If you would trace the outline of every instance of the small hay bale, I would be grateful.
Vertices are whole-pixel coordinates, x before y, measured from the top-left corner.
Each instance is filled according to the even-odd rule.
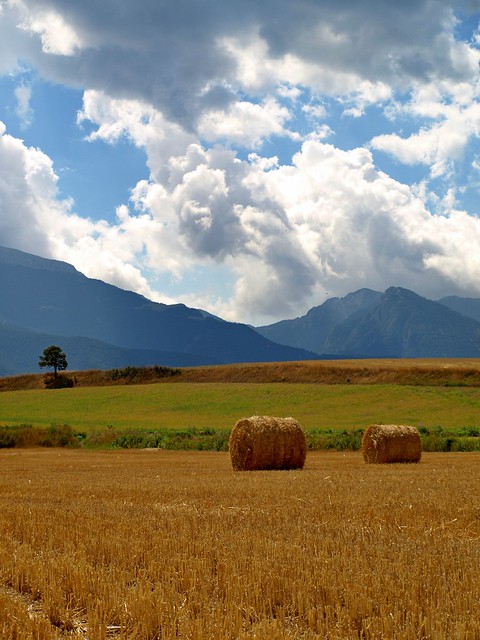
[[[233,428],[229,440],[229,449],[233,469],[237,471],[262,470],[277,470],[300,469],[304,466],[307,450],[306,439],[303,429],[296,420],[290,417],[284,418],[265,416],[251,416],[253,417],[240,419]]]
[[[364,433],[362,441],[362,451],[365,462],[370,463],[415,463],[420,461],[422,449],[419,433],[416,427],[401,425],[371,425]]]

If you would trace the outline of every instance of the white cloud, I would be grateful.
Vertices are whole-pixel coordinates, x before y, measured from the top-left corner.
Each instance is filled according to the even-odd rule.
[[[444,258],[445,216],[430,213],[419,195],[375,169],[370,152],[363,148],[345,152],[316,140],[308,140],[295,158],[292,166],[279,166],[277,161],[252,154],[250,165],[238,161],[231,152],[208,152],[197,146],[189,148],[185,155],[171,160],[173,180],[164,186],[143,183],[141,198],[142,211],[152,213],[162,230],[157,229],[157,242],[162,233],[172,232],[175,239],[168,260],[178,251],[187,257],[184,265],[176,264],[177,277],[208,257],[228,267],[236,280],[231,299],[218,301],[209,309],[231,319],[249,320],[275,318],[297,313],[300,305],[318,304],[325,291],[341,294],[363,286],[384,289],[393,283],[412,288],[426,295],[442,295],[443,291],[472,291],[476,271],[462,274],[463,250],[472,244],[467,237],[463,246],[460,241],[471,226],[479,232],[479,219],[452,213],[455,201],[453,192],[443,201],[442,209],[457,225],[457,243],[449,243],[448,260]],[[150,260],[150,267],[160,269],[160,258]],[[450,272],[451,264],[459,265],[455,272]]]
[[[33,117],[33,111],[30,106],[31,92],[31,86],[25,84],[21,84],[15,88],[15,96],[17,100],[16,116],[20,119],[22,128],[27,128],[31,124]]]
[[[307,104],[302,107],[302,111],[312,118],[319,119],[325,119],[327,115],[326,109],[323,105],[319,104]]]
[[[480,240],[480,222],[478,218],[469,215],[463,211],[451,210],[448,216],[435,218],[435,231],[438,249],[437,251],[425,256],[425,266],[430,269],[442,274],[468,295],[479,296],[478,281],[478,274],[480,267],[480,255],[478,251]]]
[[[291,101],[296,102],[301,98],[303,92],[301,88],[297,86],[293,86],[289,84],[284,84],[279,86],[277,90],[277,94],[281,97],[287,99]]]
[[[441,120],[423,128],[418,132],[404,138],[397,134],[384,134],[373,137],[370,145],[375,149],[389,153],[405,164],[421,163],[430,166],[432,177],[437,177],[448,173],[452,166],[452,162],[459,159],[462,155],[467,144],[472,138],[480,136],[480,103],[474,102],[464,108],[458,105],[435,105],[428,101],[428,106],[425,110],[432,115],[432,111],[441,112]]]
[[[43,52],[47,54],[66,56],[71,56],[83,45],[80,37],[73,26],[69,24],[61,14],[53,10],[43,9],[31,6],[31,4],[22,2],[22,0],[10,0],[10,4],[15,6],[20,12],[22,19],[18,26],[25,31],[40,35]]]
[[[73,264],[84,273],[93,277],[100,277],[114,284],[150,295],[152,291],[138,268],[134,266],[136,252],[140,253],[142,246],[142,234],[140,230],[129,228],[129,219],[118,225],[110,225],[103,221],[94,222],[72,214],[72,201],[60,199],[57,188],[58,179],[54,171],[51,159],[39,150],[25,146],[23,142],[7,134],[4,125],[0,122],[0,244],[45,256],[64,260]]]
[[[201,117],[198,127],[200,136],[207,141],[214,142],[221,140],[226,143],[244,147],[257,148],[262,145],[263,141],[273,135],[290,137],[298,140],[299,136],[285,128],[285,123],[292,117],[286,107],[282,106],[273,98],[267,97],[261,105],[243,101],[234,103],[225,111],[211,111]]]
[[[51,160],[39,150],[25,147],[21,141],[7,134],[5,126],[1,122],[0,154],[0,237],[5,245],[48,254],[51,249],[43,227],[52,225],[61,213],[68,209],[68,202],[61,203],[56,200],[56,185],[57,179],[53,171]]]
[[[281,56],[271,57],[269,53],[268,44],[260,36],[247,39],[225,38],[221,43],[222,47],[236,60],[236,81],[245,90],[255,95],[267,91],[272,91],[282,83],[286,82],[295,85],[310,87],[314,92],[335,96],[341,96],[347,94],[355,94],[361,87],[361,93],[384,93],[384,83],[362,82],[362,77],[347,67],[340,69],[323,62],[321,55],[317,61],[305,60],[294,53],[288,52]],[[262,65],[258,64],[258,60],[262,60]]]
[[[263,171],[267,171],[273,168],[278,167],[279,161],[277,156],[269,157],[262,157],[255,153],[249,153],[248,158],[249,162],[259,167]]]
[[[80,125],[86,120],[98,126],[88,137],[91,140],[102,140],[110,144],[114,144],[123,136],[128,137],[137,146],[144,149],[147,154],[147,160],[153,179],[162,182],[169,159],[181,155],[188,146],[196,140],[195,136],[185,131],[177,124],[167,121],[162,114],[151,106],[138,100],[122,99],[112,99],[102,91],[89,90],[84,93],[83,102],[83,108],[77,115],[77,120]]]

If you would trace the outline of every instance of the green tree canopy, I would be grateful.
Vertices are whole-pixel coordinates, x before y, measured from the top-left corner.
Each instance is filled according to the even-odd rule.
[[[65,354],[60,347],[55,345],[52,345],[44,349],[43,353],[40,357],[39,361],[39,365],[41,368],[48,367],[52,367],[54,370],[54,377],[57,378],[57,371],[61,371],[66,369],[68,365]]]

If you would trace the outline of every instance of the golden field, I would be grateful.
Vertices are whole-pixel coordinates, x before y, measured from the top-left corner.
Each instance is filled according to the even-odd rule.
[[[480,636],[480,453],[424,453],[419,464],[366,465],[360,453],[309,452],[302,471],[233,472],[228,453],[161,451],[90,451],[58,449],[0,450],[0,637],[4,640],[75,638],[102,639],[269,640],[291,639],[354,640],[478,640]]]

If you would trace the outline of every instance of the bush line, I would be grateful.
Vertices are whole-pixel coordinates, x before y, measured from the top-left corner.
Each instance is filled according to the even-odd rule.
[[[112,425],[103,430],[91,433],[77,432],[70,426],[53,424],[46,428],[26,424],[17,426],[0,426],[0,448],[65,447],[129,449],[154,448],[169,450],[228,451],[230,429],[197,428],[193,427],[182,430],[174,429],[142,430],[117,430]],[[420,427],[419,431],[422,443],[422,451],[430,452],[480,451],[480,427],[463,427],[454,432],[445,431],[441,426],[432,428]],[[308,450],[312,451],[319,450],[360,451],[363,433],[363,429],[337,431],[329,429],[323,430],[305,430]]]

